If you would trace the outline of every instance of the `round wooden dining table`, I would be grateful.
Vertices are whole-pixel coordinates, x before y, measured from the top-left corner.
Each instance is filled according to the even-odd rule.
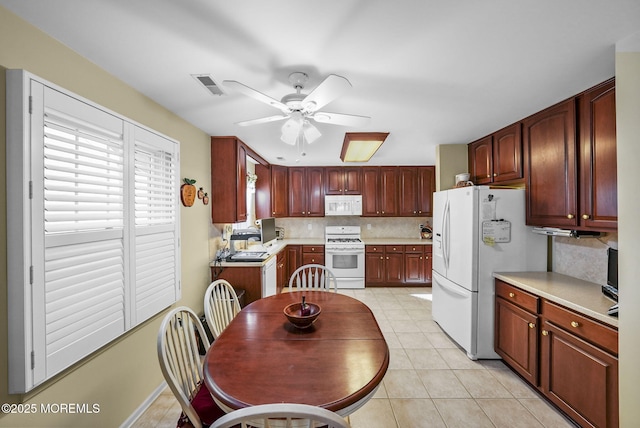
[[[217,404],[227,412],[254,405],[280,402],[310,404],[326,408],[343,416],[349,415],[360,407],[374,395],[387,370],[389,363],[389,349],[371,310],[363,303],[349,296],[327,291],[293,291],[260,299],[243,308],[206,352],[204,363],[204,377],[207,386]],[[321,305],[321,314],[312,326],[306,329],[298,329],[288,322],[283,311],[288,304],[301,301],[303,294],[307,302]]]

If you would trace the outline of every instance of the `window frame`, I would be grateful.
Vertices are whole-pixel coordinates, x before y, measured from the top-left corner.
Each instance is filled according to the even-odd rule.
[[[172,139],[23,70],[7,70],[7,237],[9,393],[24,393],[53,377],[178,301],[181,297],[179,173],[180,175],[180,143]],[[44,183],[44,134],[45,94],[51,90],[71,99],[69,106],[81,106],[80,110],[69,107],[69,114],[87,108],[88,117],[93,117],[90,113],[113,118],[116,124],[122,123],[123,192],[122,197],[122,212],[123,226],[120,234],[108,228],[84,233],[45,233],[45,190],[38,183]],[[47,317],[45,303],[47,283],[45,276],[46,255],[51,253],[45,246],[45,240],[59,242],[70,247],[84,241],[94,244],[105,238],[122,240],[122,263],[117,262],[113,265],[122,270],[122,326],[110,327],[108,334],[91,336],[94,332],[102,329],[102,319],[97,320],[99,328],[89,330],[86,341],[73,352],[53,358],[51,350],[47,351]],[[135,227],[136,143],[141,138],[150,153],[156,151],[162,164],[157,168],[164,182],[161,187],[157,176],[153,178],[162,189],[161,224]],[[145,276],[147,290],[144,311],[137,301],[138,282],[136,276],[138,234],[142,231],[142,235],[161,240],[169,261],[168,279],[164,276],[159,286]],[[75,332],[81,330],[81,324],[71,319],[66,325]],[[100,220],[108,219],[112,212],[96,210]],[[147,262],[147,272],[155,266],[166,267],[151,258],[151,263]],[[82,299],[71,296],[82,304]],[[149,168],[156,168],[150,161]]]

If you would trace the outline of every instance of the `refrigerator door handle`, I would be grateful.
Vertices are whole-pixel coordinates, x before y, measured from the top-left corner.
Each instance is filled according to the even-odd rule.
[[[445,265],[445,269],[449,269],[450,254],[449,253],[450,249],[449,244],[450,244],[449,239],[450,215],[450,202],[451,201],[447,200],[443,214],[442,224],[442,228],[443,240],[442,238],[443,246],[443,258]]]
[[[443,290],[452,295],[455,295],[460,297],[467,298],[470,294],[470,292],[465,292],[457,289],[457,288],[452,286],[448,284],[444,281],[440,281],[442,282],[438,282],[438,284]]]

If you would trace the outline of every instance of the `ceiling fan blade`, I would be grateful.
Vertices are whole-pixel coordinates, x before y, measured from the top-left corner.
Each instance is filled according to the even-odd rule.
[[[325,111],[314,114],[312,117],[316,122],[347,126],[360,127],[364,126],[368,124],[371,118],[366,116],[362,116],[346,114],[323,112]]]
[[[223,82],[224,86],[242,94],[279,109],[285,113],[289,113],[290,111],[289,107],[281,102],[260,92],[241,83],[233,80],[224,80]]]
[[[346,78],[332,74],[326,78],[310,93],[302,100],[301,104],[305,111],[310,112],[315,112],[327,104],[340,96],[353,86],[349,82]]]
[[[250,126],[265,123],[283,120],[289,118],[289,116],[285,115],[274,115],[276,116],[272,116],[261,118],[245,121],[237,122],[234,124],[241,126]]]

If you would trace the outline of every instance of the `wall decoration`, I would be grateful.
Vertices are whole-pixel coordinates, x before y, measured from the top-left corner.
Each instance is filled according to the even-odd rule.
[[[209,201],[208,193],[204,193],[203,198],[202,197],[203,203],[204,205],[208,205]]]
[[[197,198],[199,199],[203,199],[205,195],[205,193],[202,187],[200,187],[197,192]]]
[[[196,195],[196,189],[194,185],[193,185],[197,180],[186,178],[185,176],[184,180],[184,184],[182,184],[180,190],[181,190],[180,194],[182,203],[186,207],[191,207],[194,203]]]

